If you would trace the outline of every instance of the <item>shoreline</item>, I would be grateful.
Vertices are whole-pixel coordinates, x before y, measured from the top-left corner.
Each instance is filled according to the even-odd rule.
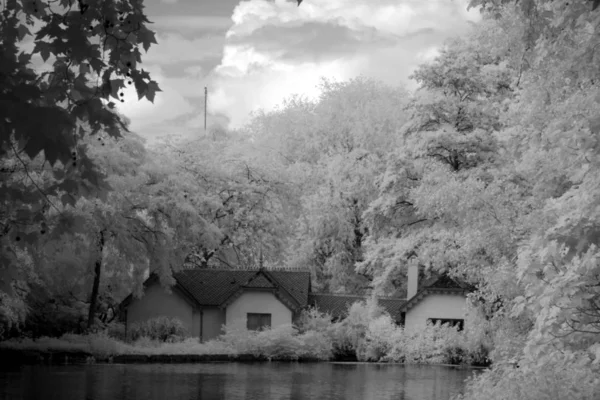
[[[490,367],[475,366],[462,364],[409,364],[396,362],[325,360],[306,357],[269,360],[267,357],[250,354],[169,354],[123,354],[103,357],[84,351],[67,351],[63,350],[51,351],[0,348],[0,357],[5,365],[17,366],[30,365],[47,365],[51,366],[64,365],[99,364],[159,364],[212,363],[238,362],[240,363],[269,362],[328,363],[350,365],[366,364],[389,365],[405,365],[442,366],[458,368],[479,369],[485,369]]]

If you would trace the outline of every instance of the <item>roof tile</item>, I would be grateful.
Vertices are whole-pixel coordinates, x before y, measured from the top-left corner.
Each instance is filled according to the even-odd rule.
[[[307,292],[310,282],[310,273],[306,271],[264,271],[250,270],[229,270],[207,269],[189,269],[176,273],[174,276],[177,282],[200,304],[206,306],[220,306],[229,298],[241,288],[281,288],[288,292],[292,298],[298,302],[300,307],[307,306]],[[272,277],[274,282],[268,279],[268,276]]]

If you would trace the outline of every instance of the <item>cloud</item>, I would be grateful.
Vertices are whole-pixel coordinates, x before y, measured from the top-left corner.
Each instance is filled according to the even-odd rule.
[[[172,121],[193,112],[195,108],[184,96],[165,76],[161,68],[155,65],[145,65],[145,69],[149,71],[153,79],[158,81],[162,92],[157,92],[153,104],[146,99],[138,100],[137,94],[133,85],[124,90],[124,103],[117,103],[118,110],[131,119],[131,130],[144,135],[146,137],[171,132]]]
[[[219,36],[207,35],[192,39],[189,39],[178,33],[157,33],[157,40],[158,44],[151,47],[147,54],[143,55],[144,63],[163,65],[174,64],[185,62],[200,62],[210,58],[221,57],[223,50],[224,42],[224,38]]]
[[[163,31],[174,31],[182,33],[190,33],[200,31],[225,31],[231,27],[233,23],[230,17],[212,16],[180,15],[171,15],[167,16],[156,16],[150,19],[154,22],[154,28]]]
[[[235,68],[228,71],[221,69],[214,79],[213,89],[209,92],[208,103],[209,113],[221,113],[229,117],[232,128],[243,124],[248,119],[250,112],[255,111],[261,108],[271,109],[280,104],[283,97],[293,93],[300,93],[309,98],[315,98],[320,94],[317,87],[321,76],[331,77],[337,80],[346,80],[355,76],[355,68],[343,61],[335,60],[329,62],[319,63],[307,63],[290,66],[283,64],[272,65],[266,70],[260,67],[253,68],[251,63],[247,70],[241,71]],[[249,54],[246,58],[253,58]]]
[[[274,58],[291,63],[312,61],[317,63],[335,59],[348,54],[369,50],[376,47],[383,47],[392,45],[396,41],[394,36],[372,28],[367,28],[360,30],[354,30],[345,26],[337,25],[332,22],[309,22],[284,28],[272,25],[261,27],[244,36],[230,35],[227,41],[227,47],[242,46],[246,44],[252,44],[252,49],[261,54],[267,54]]]
[[[379,79],[391,84],[408,84],[407,78],[418,65],[432,59],[445,39],[468,32],[470,22],[479,20],[478,10],[467,11],[467,0],[444,1],[388,0],[307,0],[298,8],[295,3],[284,0],[251,0],[241,2],[234,10],[232,18],[233,24],[227,33],[221,63],[209,76],[212,92],[209,96],[209,110],[214,113],[222,113],[230,117],[232,126],[240,126],[248,120],[249,113],[260,108],[272,108],[294,92],[313,97],[318,95],[317,86],[322,76],[345,80],[361,74]]]

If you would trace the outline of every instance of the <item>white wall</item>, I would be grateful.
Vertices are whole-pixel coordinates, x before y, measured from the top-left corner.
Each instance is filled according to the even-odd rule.
[[[127,327],[131,326],[132,323],[141,322],[160,316],[175,317],[181,320],[191,336],[198,336],[198,327],[196,326],[193,307],[182,297],[172,291],[170,293],[163,287],[157,283],[145,288],[143,296],[139,299],[133,299],[127,309]]]
[[[226,323],[225,318],[225,310],[215,307],[204,307],[202,317],[203,318],[202,325],[202,340],[207,341],[216,338],[223,333],[222,330],[222,326]]]
[[[465,319],[467,306],[466,298],[462,295],[440,294],[430,294],[425,297],[414,306],[407,311],[405,321],[405,325],[406,329],[419,328],[426,327],[427,319],[432,318],[455,319]]]
[[[281,302],[270,292],[245,292],[226,308],[226,324],[228,328],[241,329],[246,329],[246,313],[271,313],[271,326],[274,327],[282,325],[288,325],[292,323],[292,311]]]

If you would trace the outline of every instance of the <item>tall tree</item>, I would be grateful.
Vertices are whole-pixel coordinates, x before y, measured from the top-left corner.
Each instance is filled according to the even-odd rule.
[[[495,172],[504,161],[501,152],[502,144],[497,135],[497,130],[501,128],[500,114],[505,103],[513,97],[516,74],[515,66],[508,56],[511,40],[506,28],[494,21],[489,21],[484,28],[477,29],[470,37],[449,42],[433,62],[420,66],[412,76],[420,85],[411,102],[411,120],[403,127],[401,147],[389,154],[386,169],[376,180],[378,195],[370,204],[364,215],[369,230],[365,260],[359,264],[359,269],[376,275],[376,286],[387,291],[394,292],[405,274],[407,265],[414,263],[437,270],[472,274],[476,280],[479,269],[467,267],[478,265],[494,265],[503,254],[492,247],[500,237],[505,244],[507,232],[494,231],[490,226],[509,226],[514,218],[504,206],[500,207],[497,197],[502,191],[504,176],[495,176]],[[502,198],[510,198],[514,193],[505,193]],[[499,218],[509,218],[499,225]]]
[[[297,188],[300,202],[295,213],[295,231],[290,244],[288,264],[300,267],[311,267],[317,278],[316,287],[321,289],[353,292],[368,289],[370,276],[359,276],[354,270],[355,264],[362,259],[364,228],[362,213],[374,194],[373,180],[382,167],[386,152],[398,143],[397,133],[406,120],[403,108],[408,104],[408,93],[401,88],[393,88],[363,77],[348,82],[338,83],[324,80],[320,88],[322,93],[318,101],[312,102],[296,97],[290,99],[278,110],[257,115],[247,129],[257,144],[271,150],[271,154],[279,159],[294,181]]]
[[[4,166],[2,172],[5,178],[0,183],[0,293],[4,299],[16,294],[13,289],[20,273],[18,257],[30,247],[35,247],[41,233],[47,231],[43,224],[49,209],[59,209],[59,205],[73,204],[81,197],[93,198],[103,194],[108,188],[104,178],[89,156],[85,138],[92,136],[118,137],[127,130],[124,121],[115,111],[115,101],[123,101],[122,89],[129,85],[135,86],[139,96],[152,101],[159,87],[141,67],[141,45],[147,51],[152,43],[156,43],[153,32],[146,27],[148,21],[140,1],[34,1],[13,0],[2,3],[0,26],[0,160]],[[41,179],[33,167],[52,175],[52,179]],[[60,229],[69,229],[73,223],[60,225]]]

